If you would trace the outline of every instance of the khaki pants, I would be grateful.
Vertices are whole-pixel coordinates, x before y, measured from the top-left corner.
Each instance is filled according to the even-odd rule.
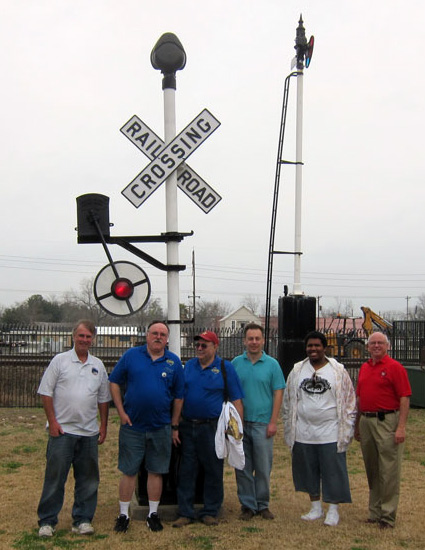
[[[385,415],[385,419],[381,421],[376,417],[369,417],[361,416],[359,426],[362,452],[369,486],[369,517],[373,520],[382,520],[394,527],[399,497],[401,466],[404,444],[395,444],[394,439],[395,431],[398,424],[399,412]]]

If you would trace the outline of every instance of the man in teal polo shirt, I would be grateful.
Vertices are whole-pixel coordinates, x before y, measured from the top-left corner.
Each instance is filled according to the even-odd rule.
[[[246,350],[243,354],[234,358],[232,362],[241,382],[245,395],[243,400],[244,420],[244,436],[243,440],[245,457],[245,470],[235,470],[236,476],[238,497],[242,507],[240,519],[249,520],[257,514],[266,519],[275,519],[269,508],[270,488],[270,478],[273,456],[273,440],[277,430],[277,422],[282,403],[285,380],[279,363],[263,351],[264,343],[264,329],[259,325],[251,323],[244,327],[244,342]]]

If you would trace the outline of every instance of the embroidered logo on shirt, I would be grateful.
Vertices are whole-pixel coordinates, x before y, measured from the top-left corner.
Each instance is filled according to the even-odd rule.
[[[211,369],[211,373],[212,372],[216,374],[220,372],[220,371],[217,367],[213,367],[215,368]]]
[[[91,372],[93,373],[91,374],[98,375],[98,373],[99,373],[97,368],[96,367],[92,367]]]
[[[174,360],[170,359],[168,359],[167,358],[166,363],[170,365],[174,365],[175,361],[174,363]]]

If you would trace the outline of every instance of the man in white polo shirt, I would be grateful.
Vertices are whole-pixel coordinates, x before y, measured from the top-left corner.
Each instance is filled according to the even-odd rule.
[[[72,532],[82,535],[89,535],[95,533],[91,523],[96,509],[99,480],[98,457],[98,444],[102,444],[106,439],[109,404],[111,399],[107,374],[103,363],[88,352],[96,332],[94,324],[87,320],[80,320],[73,330],[74,347],[69,351],[56,355],[52,360],[42,378],[38,391],[41,396],[48,423],[49,438],[46,456],[47,461],[43,489],[37,512],[39,519],[39,537],[50,537],[54,534],[59,512],[63,505],[65,484],[72,463],[75,477],[74,503],[72,510]],[[97,422],[97,410],[100,414],[100,428]]]

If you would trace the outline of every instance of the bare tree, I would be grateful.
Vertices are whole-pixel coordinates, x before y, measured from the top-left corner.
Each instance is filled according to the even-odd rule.
[[[140,310],[132,316],[128,318],[130,323],[137,326],[146,328],[149,324],[151,322],[155,320],[165,320],[166,316],[162,306],[161,301],[159,297],[153,298],[151,297],[147,304]]]
[[[335,298],[335,305],[322,309],[322,317],[337,317],[339,316],[344,317],[355,317],[354,311],[354,307],[353,303],[351,299],[341,300],[343,299],[339,298]]]
[[[195,317],[195,326],[201,328],[214,328],[217,324],[218,320],[226,315],[231,311],[231,307],[229,303],[220,301],[220,300],[210,301],[201,301],[197,306]]]
[[[243,299],[240,304],[241,306],[245,306],[249,308],[255,315],[259,315],[260,309],[260,300],[257,296],[250,294],[249,295],[245,295]]]
[[[415,308],[415,318],[418,319],[425,319],[425,293],[422,293],[418,298],[416,307]]]
[[[97,326],[110,322],[115,318],[106,313],[98,304],[95,299],[93,290],[94,278],[88,279],[86,278],[81,281],[79,291],[72,290],[65,294],[64,304],[63,306],[65,310],[68,308],[69,315],[74,321],[75,314],[77,314],[77,318],[86,317],[90,318]]]

